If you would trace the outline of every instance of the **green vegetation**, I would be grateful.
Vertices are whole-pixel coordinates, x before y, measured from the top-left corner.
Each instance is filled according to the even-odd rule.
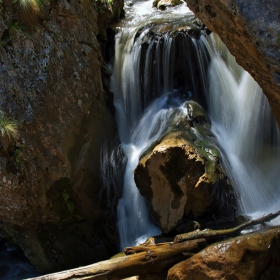
[[[19,125],[17,121],[8,117],[3,113],[5,112],[0,111],[0,132],[2,137],[11,138],[16,138],[18,134],[18,131]]]
[[[61,194],[63,199],[66,204],[68,211],[72,214],[74,212],[75,208],[74,202],[71,200],[70,199],[70,194],[65,190],[63,190]]]
[[[41,0],[14,0],[14,2],[18,7],[20,14],[21,19],[24,24],[29,28],[37,24],[39,15],[40,15],[42,5]]]
[[[24,160],[22,156],[22,152],[24,145],[25,144],[20,144],[20,146],[15,149],[14,154],[15,166],[17,170],[23,170],[24,166]]]
[[[14,36],[16,36],[17,33],[22,32],[26,34],[28,34],[28,31],[26,26],[17,21],[13,21],[8,24],[8,25],[10,37],[10,40],[12,40]]]
[[[114,3],[112,2],[115,0],[95,0],[95,1],[106,5],[110,5]]]

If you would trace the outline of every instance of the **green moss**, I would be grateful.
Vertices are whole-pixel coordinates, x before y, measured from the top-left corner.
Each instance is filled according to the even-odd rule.
[[[218,149],[204,140],[199,140],[195,142],[195,146],[201,155],[205,158],[205,162],[206,174],[207,174],[209,179],[211,182],[216,182],[217,170],[216,171],[218,160],[220,155]]]

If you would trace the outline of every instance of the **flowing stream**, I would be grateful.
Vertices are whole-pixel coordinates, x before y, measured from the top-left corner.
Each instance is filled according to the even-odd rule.
[[[207,35],[205,31],[197,33],[197,23],[192,14],[185,4],[162,11],[152,8],[152,1],[141,1],[126,6],[126,18],[122,23],[116,36],[115,59],[112,65],[113,73],[111,88],[115,95],[116,119],[123,150],[127,158],[122,197],[118,205],[118,225],[121,243],[121,248],[141,242],[150,236],[160,234],[160,230],[151,223],[145,200],[139,193],[134,181],[134,170],[143,151],[168,130],[176,113],[185,113],[182,104],[191,97],[206,109],[212,121],[212,130],[219,144],[225,169],[233,184],[238,202],[238,213],[254,215],[267,214],[276,207],[280,192],[278,184],[280,175],[277,169],[280,162],[280,137],[278,128],[266,99],[260,88],[247,72],[237,65],[234,58],[215,34]]]

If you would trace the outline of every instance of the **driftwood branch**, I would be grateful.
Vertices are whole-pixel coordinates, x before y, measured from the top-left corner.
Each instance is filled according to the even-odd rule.
[[[139,253],[117,258],[111,259],[87,266],[60,272],[38,277],[30,278],[34,280],[51,280],[80,279],[108,280],[113,279],[115,280],[137,275],[144,275],[163,270],[169,268],[175,264],[192,256],[206,246],[205,238],[196,240],[189,241],[176,244],[172,243],[162,243],[162,245],[151,245],[147,247],[148,249]]]
[[[177,243],[189,240],[193,240],[199,238],[204,238],[207,240],[212,238],[223,237],[230,237],[238,235],[243,230],[249,227],[259,224],[263,224],[270,221],[274,219],[278,216],[280,215],[280,211],[277,212],[272,214],[272,213],[269,214],[260,218],[243,223],[234,228],[219,230],[213,230],[209,229],[203,230],[199,230],[187,233],[176,235],[174,239],[174,243]]]

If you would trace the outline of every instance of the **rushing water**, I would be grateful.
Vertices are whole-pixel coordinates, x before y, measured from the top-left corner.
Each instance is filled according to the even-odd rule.
[[[169,122],[182,101],[190,97],[195,89],[195,82],[191,87],[178,82],[178,89],[174,90],[174,75],[173,71],[174,65],[174,28],[189,26],[193,16],[185,6],[164,13],[151,8],[152,2],[146,1],[135,4],[128,12],[128,17],[122,29],[116,37],[116,52],[114,66],[114,75],[112,81],[112,89],[115,94],[115,105],[117,113],[117,122],[119,130],[119,135],[124,152],[127,158],[127,163],[124,178],[123,194],[118,206],[118,224],[121,242],[121,247],[134,244],[143,241],[149,236],[160,234],[160,230],[151,223],[145,200],[139,193],[134,181],[134,170],[138,163],[141,153],[163,134],[169,128]],[[188,51],[181,50],[181,54],[185,61],[180,69],[184,72],[190,73],[191,66],[187,59]],[[188,46],[192,45],[190,37],[182,37],[183,45]],[[159,31],[171,29],[171,32],[164,32],[162,36],[148,36]],[[142,32],[137,31],[143,26]],[[152,24],[156,21],[157,25]],[[179,91],[184,87],[183,91]]]
[[[279,131],[267,101],[260,88],[247,72],[237,65],[234,59],[215,34],[197,36],[187,31],[192,28],[193,15],[184,4],[162,12],[152,8],[152,1],[136,2],[132,7],[127,7],[127,17],[116,36],[116,50],[111,87],[115,95],[116,118],[123,150],[127,158],[127,162],[124,178],[123,194],[118,205],[118,225],[122,247],[143,241],[146,237],[161,233],[151,222],[144,198],[140,195],[134,181],[134,170],[137,165],[142,152],[154,141],[168,130],[171,118],[185,100],[191,97],[206,108],[212,121],[212,129],[221,148],[224,166],[234,186],[238,202],[238,212],[244,214],[265,213],[273,209],[280,195],[278,184],[279,177],[277,168],[280,162],[279,146]]]
[[[32,277],[38,276],[39,274],[36,270],[25,257],[23,252],[9,245],[5,241],[0,239],[0,279],[3,280],[17,280]]]
[[[267,214],[267,211],[277,210],[278,199],[280,196],[280,190],[279,186],[280,178],[279,170],[280,162],[280,137],[279,130],[267,100],[258,85],[248,73],[240,70],[237,66],[233,58],[222,60],[219,54],[221,52],[225,52],[225,47],[220,43],[219,39],[211,36],[213,50],[211,56],[211,64],[209,70],[209,92],[208,96],[209,114],[213,124],[213,130],[223,150],[225,166],[237,193],[238,199],[239,212],[254,215]]]

